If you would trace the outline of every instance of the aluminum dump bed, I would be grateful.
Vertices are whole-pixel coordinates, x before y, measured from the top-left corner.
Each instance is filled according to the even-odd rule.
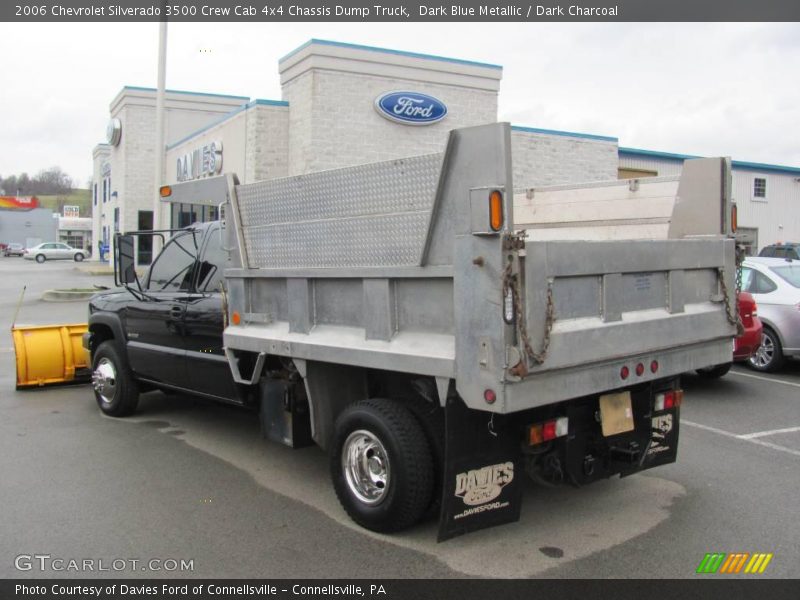
[[[281,356],[303,361],[434,376],[442,404],[450,381],[469,408],[508,413],[674,375],[690,370],[730,361],[735,325],[735,247],[728,231],[730,165],[726,159],[688,160],[680,179],[597,184],[545,190],[526,189],[525,182],[513,183],[509,125],[497,124],[452,131],[445,154],[421,156],[230,187],[226,223],[229,245],[238,249],[239,263],[226,270],[229,322],[223,338],[235,376],[246,383],[259,369],[244,366],[243,356]],[[487,404],[485,391],[491,390],[497,399]]]

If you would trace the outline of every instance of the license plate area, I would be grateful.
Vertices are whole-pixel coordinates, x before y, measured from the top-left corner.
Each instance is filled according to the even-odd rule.
[[[631,431],[635,428],[634,423],[630,390],[623,392],[600,395],[599,402],[602,432],[604,437],[608,437]]]

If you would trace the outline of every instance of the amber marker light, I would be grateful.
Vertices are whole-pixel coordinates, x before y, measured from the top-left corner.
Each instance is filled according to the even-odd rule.
[[[231,316],[231,322],[235,325],[239,325],[241,322],[241,316],[239,312],[234,310]]]
[[[503,197],[501,191],[495,190],[490,193],[489,199],[490,215],[490,226],[493,231],[501,231],[503,224]]]

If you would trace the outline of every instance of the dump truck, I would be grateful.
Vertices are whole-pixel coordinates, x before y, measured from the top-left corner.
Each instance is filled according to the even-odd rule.
[[[182,389],[257,409],[265,437],[295,448],[315,443],[329,454],[332,485],[346,513],[362,527],[383,532],[402,530],[433,514],[439,518],[439,540],[519,519],[525,476],[541,483],[582,485],[613,476],[626,476],[677,460],[681,402],[680,373],[729,362],[736,329],[736,256],[730,195],[730,161],[724,158],[687,160],[679,177],[606,182],[541,189],[513,180],[510,125],[501,123],[452,131],[444,152],[243,184],[233,174],[161,188],[165,201],[218,205],[221,220],[177,231],[140,282],[134,266],[136,238],[151,231],[117,236],[114,257],[120,290],[93,298],[84,344],[91,356],[95,394],[102,410],[118,417],[133,412],[139,391],[152,388]]]

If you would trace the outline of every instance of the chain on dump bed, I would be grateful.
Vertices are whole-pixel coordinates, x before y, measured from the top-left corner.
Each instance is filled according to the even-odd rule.
[[[737,336],[744,334],[744,328],[738,308],[739,295],[741,291],[742,279],[742,271],[741,266],[743,259],[744,249],[737,244],[735,252],[735,267],[736,271],[735,290],[736,309],[734,310],[731,305],[723,267],[718,267],[717,272],[718,278],[723,296],[726,312],[726,316],[729,323],[736,326],[737,330]]]
[[[546,358],[550,343],[552,329],[554,320],[553,280],[548,278],[546,316],[545,329],[541,350],[537,352],[533,350],[528,333],[526,321],[521,299],[519,284],[519,278],[513,272],[513,261],[509,260],[503,272],[503,298],[507,297],[508,293],[511,293],[513,307],[520,338],[527,356],[537,364],[543,364]],[[508,238],[506,242],[512,248],[518,249],[520,241],[523,245],[526,233],[524,230]]]

